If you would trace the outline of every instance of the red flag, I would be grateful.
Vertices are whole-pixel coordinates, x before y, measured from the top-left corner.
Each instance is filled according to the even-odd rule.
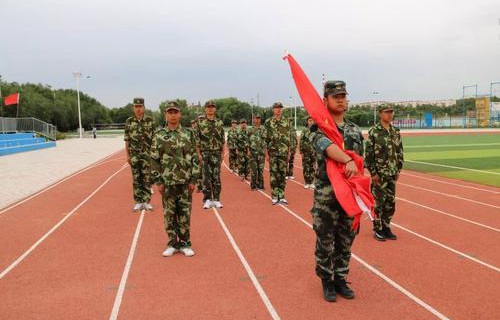
[[[19,103],[19,93],[15,93],[10,95],[9,95],[4,98],[4,105],[8,106],[9,105],[14,105]]]
[[[370,191],[370,178],[364,175],[364,167],[363,158],[352,151],[348,150],[344,150],[344,143],[342,135],[340,134],[334,121],[324,104],[321,98],[305,74],[300,66],[289,53],[284,57],[289,63],[294,81],[305,108],[311,117],[328,138],[354,160],[358,170],[357,174],[349,179],[345,178],[345,164],[337,162],[329,158],[327,160],[327,173],[337,199],[342,207],[349,216],[354,217],[353,230],[358,228],[360,221],[360,217],[363,212],[367,213],[373,221],[374,198]]]

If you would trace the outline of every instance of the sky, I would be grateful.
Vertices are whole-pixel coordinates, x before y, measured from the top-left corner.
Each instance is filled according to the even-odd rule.
[[[322,74],[329,80],[345,80],[351,103],[379,100],[393,101],[461,98],[463,85],[478,84],[478,94],[489,94],[490,82],[500,82],[500,1],[428,0],[415,1],[393,0],[368,1],[364,0],[304,0],[300,1],[266,0],[239,1],[235,0],[190,1],[170,0],[117,1],[93,0],[80,1],[64,0],[0,0],[1,39],[0,44],[0,74],[4,81],[42,83],[57,88],[77,88],[72,72],[80,72],[91,77],[80,82],[80,89],[109,107],[122,107],[136,97],[144,97],[147,108],[156,109],[161,101],[182,97],[193,103],[231,96],[266,107],[279,100],[286,104],[299,103],[287,63],[281,59],[286,49],[293,54],[313,83],[321,90]],[[474,87],[465,90],[467,97],[475,93]],[[500,96],[500,83],[494,88]]]

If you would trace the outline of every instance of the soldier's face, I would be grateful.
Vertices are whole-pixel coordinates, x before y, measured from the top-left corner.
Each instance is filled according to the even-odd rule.
[[[312,119],[308,119],[307,122],[308,127],[310,127],[314,124],[314,120]]]
[[[261,123],[261,118],[255,118],[254,121],[254,125],[259,126]]]
[[[279,117],[281,117],[282,113],[282,108],[273,108],[273,112],[274,116]]]
[[[165,119],[168,124],[175,125],[179,124],[181,117],[181,115],[180,111],[172,109],[170,110],[168,110],[165,114]]]
[[[145,107],[142,105],[134,105],[133,108],[134,113],[137,118],[142,118],[144,115],[145,111]]]
[[[241,123],[240,126],[241,129],[245,129],[247,126],[247,124],[245,123]]]
[[[233,123],[231,124],[232,128],[236,128],[237,126],[237,124],[235,123]]]
[[[216,112],[216,110],[215,106],[209,106],[205,108],[205,111],[207,116],[214,116]]]
[[[382,121],[387,122],[391,122],[393,119],[394,115],[394,111],[392,110],[384,110],[380,112],[379,115]]]
[[[338,114],[340,113],[344,113],[347,109],[347,99],[346,94],[341,93],[343,94],[329,95],[325,98],[324,97],[324,102],[330,112]]]

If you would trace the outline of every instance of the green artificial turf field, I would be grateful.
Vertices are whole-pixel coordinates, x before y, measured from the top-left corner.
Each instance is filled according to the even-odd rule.
[[[451,135],[436,135],[404,136],[403,140],[405,155],[405,169],[429,173],[452,178],[470,181],[493,186],[500,187],[500,134],[455,134]]]

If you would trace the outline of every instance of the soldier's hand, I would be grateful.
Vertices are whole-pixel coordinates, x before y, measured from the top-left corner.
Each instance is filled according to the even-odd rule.
[[[165,188],[163,184],[159,185],[157,185],[158,191],[162,196],[164,193]]]
[[[189,183],[188,188],[190,194],[194,192],[195,188],[195,185],[194,184],[190,184]]]
[[[345,174],[347,179],[348,179],[355,175],[358,171],[357,167],[354,161],[349,161],[346,165],[345,170]]]
[[[370,178],[372,179],[372,184],[377,185],[379,182],[379,177],[378,175],[374,175]]]

